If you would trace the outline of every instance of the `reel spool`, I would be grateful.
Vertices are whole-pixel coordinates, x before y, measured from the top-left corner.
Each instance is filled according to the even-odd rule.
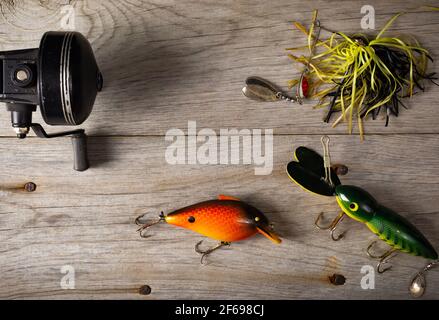
[[[98,67],[90,44],[84,36],[77,32],[46,32],[42,37],[39,48],[0,52],[0,102],[5,102],[7,109],[11,114],[11,122],[18,138],[25,139],[31,128],[39,138],[51,138],[63,136],[71,136],[72,140],[74,160],[74,170],[83,171],[89,167],[87,152],[87,136],[84,129],[48,134],[40,124],[32,122],[32,115],[39,105],[43,120],[50,125],[68,125],[74,126],[82,124],[91,113],[97,92],[101,91],[103,84],[103,79]]]

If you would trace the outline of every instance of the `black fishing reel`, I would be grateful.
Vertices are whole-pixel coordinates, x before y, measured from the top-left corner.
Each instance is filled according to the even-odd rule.
[[[78,171],[85,171],[89,166],[87,152],[87,138],[84,129],[48,134],[39,123],[32,123],[32,114],[39,104],[42,116],[45,122],[50,125],[80,125],[87,119],[91,111],[98,91],[102,91],[103,79],[98,67],[90,44],[84,36],[77,32],[46,32],[42,37],[39,48],[0,52],[0,102],[5,102],[8,110],[11,114],[11,121],[18,138],[22,139],[26,137],[31,128],[39,138],[51,138],[70,135],[73,143],[74,169]]]

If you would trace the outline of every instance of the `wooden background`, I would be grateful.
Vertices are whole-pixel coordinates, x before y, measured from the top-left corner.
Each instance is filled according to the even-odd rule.
[[[321,22],[328,28],[350,32],[360,31],[361,5],[372,4],[376,11],[376,27],[380,28],[393,13],[419,7],[419,1],[267,1],[130,0],[92,1],[73,1],[76,28],[90,39],[105,81],[104,91],[99,94],[92,114],[83,127],[89,132],[89,156],[93,167],[81,174],[72,170],[70,141],[66,138],[43,140],[32,137],[20,141],[15,138],[6,111],[0,117],[0,299],[46,298],[223,299],[235,298],[286,299],[352,299],[409,299],[408,283],[414,273],[426,263],[424,259],[401,254],[393,260],[393,271],[376,276],[375,290],[361,290],[361,266],[376,264],[365,255],[365,249],[374,236],[363,225],[346,219],[339,228],[348,230],[346,238],[338,242],[331,241],[327,232],[318,231],[312,223],[321,210],[333,217],[339,212],[333,199],[312,195],[291,184],[285,173],[285,166],[291,158],[294,146],[306,145],[320,151],[320,135],[331,134],[333,162],[344,162],[351,170],[342,180],[366,188],[382,202],[409,219],[439,248],[439,135],[438,88],[431,86],[409,102],[410,108],[385,129],[383,118],[366,124],[367,140],[360,144],[358,137],[347,135],[345,125],[333,129],[321,121],[324,111],[312,109],[312,101],[300,106],[283,103],[260,104],[247,100],[240,91],[248,75],[260,75],[282,85],[299,74],[300,68],[287,58],[284,48],[303,44],[306,39],[291,24],[295,19],[308,24],[313,8],[319,8]],[[193,245],[204,237],[166,224],[155,227],[149,239],[141,239],[136,232],[135,217],[144,212],[155,214],[216,197],[220,193],[236,196],[260,208],[274,223],[285,242],[277,247],[260,235],[210,255],[208,265],[201,266]],[[163,135],[171,128],[187,129],[187,120],[196,121],[198,128],[274,129],[274,167],[271,176],[254,176],[254,165],[169,165],[165,160],[166,142]],[[16,0],[14,9],[1,0],[0,33],[0,50],[36,47],[44,31],[60,29],[61,8],[67,1],[38,1]],[[415,34],[437,59],[439,55],[439,13],[422,10],[400,17],[391,32]],[[75,290],[65,290],[60,287],[61,267],[68,264],[75,268]],[[429,272],[426,298],[439,299],[439,274],[438,270]],[[327,278],[335,273],[346,276],[345,285],[335,286]],[[23,185],[31,180],[38,186],[35,192],[24,192]],[[140,295],[138,291],[143,284],[151,286],[151,295]]]

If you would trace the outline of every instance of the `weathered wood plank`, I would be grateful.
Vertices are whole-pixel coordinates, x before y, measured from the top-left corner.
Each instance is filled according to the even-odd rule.
[[[11,138],[0,138],[0,253],[0,298],[7,298],[187,298],[191,299],[208,298],[313,298],[402,299],[409,298],[407,287],[410,278],[424,263],[424,259],[402,254],[393,260],[394,269],[386,274],[376,276],[376,290],[361,290],[361,266],[376,264],[365,255],[366,244],[375,237],[362,225],[353,221],[344,221],[340,229],[349,229],[345,239],[338,242],[330,241],[328,233],[316,230],[312,222],[321,210],[335,217],[337,206],[332,198],[320,197],[305,192],[290,182],[284,171],[294,146],[306,145],[320,151],[320,136],[274,136],[274,172],[267,176],[254,176],[254,165],[168,165],[165,160],[166,142],[163,137],[91,137],[90,142],[91,169],[80,174],[71,170],[71,150],[67,139],[44,141],[36,138],[21,141]],[[332,161],[345,163],[351,170],[342,182],[363,186],[384,203],[408,218],[422,230],[435,247],[439,248],[439,222],[436,202],[439,197],[438,159],[439,145],[438,135],[370,135],[367,144],[354,143],[352,137],[332,136]],[[234,195],[260,208],[274,223],[284,241],[279,247],[259,236],[219,251],[209,257],[207,266],[201,266],[193,247],[203,236],[167,225],[160,225],[152,230],[150,239],[141,239],[136,232],[134,217],[148,211],[153,219],[160,210],[168,211],[199,201],[216,197],[220,193]],[[72,265],[76,271],[76,290],[62,290],[60,286],[62,265]],[[433,270],[428,276],[429,289],[425,297],[438,299],[439,274]],[[335,273],[343,274],[348,281],[342,287],[329,284],[328,277]],[[148,296],[140,296],[136,291],[143,284],[151,285],[152,293]],[[38,188],[32,194],[22,190],[22,186],[29,181],[35,182]]]
[[[363,226],[350,220],[342,223],[349,230],[346,239],[336,243],[329,240],[328,234],[314,230],[313,221],[319,211],[336,214],[337,207],[332,199],[313,196],[291,184],[283,171],[294,146],[304,144],[320,149],[319,138],[322,132],[345,134],[345,128],[330,129],[319,121],[322,113],[310,109],[311,103],[301,107],[282,104],[256,104],[245,99],[240,92],[244,78],[251,74],[261,75],[282,84],[301,71],[287,59],[283,48],[304,42],[303,37],[291,27],[291,20],[308,21],[312,9],[319,7],[323,24],[333,29],[359,31],[361,1],[298,2],[282,0],[256,4],[251,1],[72,1],[76,11],[76,28],[91,40],[106,80],[106,90],[99,95],[94,112],[85,126],[91,134],[103,136],[90,138],[91,170],[81,173],[72,172],[70,142],[66,139],[47,141],[31,138],[24,141],[0,138],[0,298],[7,298],[243,298],[408,298],[407,283],[424,261],[404,254],[394,260],[394,270],[376,279],[376,289],[367,291],[360,288],[361,266],[375,263],[366,257],[364,250],[372,236]],[[345,162],[351,169],[343,181],[360,185],[371,191],[380,200],[414,222],[437,248],[439,243],[436,201],[439,195],[437,155],[439,148],[436,110],[437,90],[431,88],[413,99],[412,108],[385,129],[379,120],[365,127],[371,135],[360,145],[356,137],[333,136],[333,162]],[[198,201],[215,197],[219,193],[232,194],[257,206],[270,217],[285,240],[281,246],[275,246],[262,237],[236,244],[211,256],[209,266],[200,266],[192,247],[202,236],[164,225],[157,226],[148,240],[138,238],[133,220],[139,213],[167,211]],[[196,120],[198,128],[273,128],[275,133],[274,170],[270,176],[255,176],[253,166],[199,165],[174,166],[166,163],[164,156],[167,143],[162,136],[172,127],[186,130],[187,120]],[[43,31],[60,29],[60,1],[44,1],[42,6],[36,1],[18,1],[14,12],[4,7],[0,19],[0,50],[37,46]],[[436,58],[439,44],[436,32],[439,19],[436,13],[422,12],[402,17],[395,25],[394,32],[414,33]],[[394,1],[390,4],[375,0],[368,3],[375,7],[379,27],[397,10],[405,10],[418,6],[414,1]],[[76,290],[62,290],[60,284],[62,265],[73,265],[76,271]],[[434,271],[428,276],[429,288],[426,298],[438,298],[439,277]],[[9,117],[5,113],[0,119],[0,136],[11,136]],[[335,287],[327,279],[334,273],[340,273],[347,277],[346,285]],[[152,295],[144,297],[136,291],[143,283],[152,286]],[[24,192],[23,184],[34,181],[38,189],[33,193]],[[104,137],[118,134],[125,137]]]
[[[297,1],[285,0],[261,2],[247,1],[144,1],[133,0],[129,1],[72,1],[76,14],[76,29],[82,32],[91,40],[105,79],[105,90],[98,96],[94,112],[84,126],[96,135],[162,135],[171,127],[184,127],[188,119],[197,121],[200,127],[212,128],[229,127],[246,128],[251,127],[274,128],[278,134],[290,133],[309,134],[320,132],[344,134],[347,129],[343,126],[333,129],[321,121],[325,111],[312,109],[312,102],[299,106],[280,103],[260,104],[249,101],[240,93],[246,76],[257,74],[268,78],[282,85],[299,74],[301,69],[287,58],[284,48],[304,44],[306,40],[299,31],[293,31],[292,21],[297,20],[308,23],[313,8],[319,8],[322,23],[329,28],[351,32],[361,31],[360,25],[362,1]],[[4,9],[0,21],[0,50],[36,47],[41,36],[46,30],[60,30],[61,13],[60,8],[65,1],[44,1],[44,7],[37,0],[18,1],[16,10]],[[382,120],[368,123],[365,130],[370,133],[438,133],[437,88],[429,85],[427,92],[418,95],[409,103],[410,111],[403,111],[400,119],[392,119],[390,127],[385,128]],[[414,34],[436,57],[439,50],[439,40],[436,33],[439,17],[438,13],[422,10],[415,14],[408,14],[396,22],[392,32]],[[376,7],[376,28],[384,25],[394,12],[420,7],[417,1],[386,1],[372,0],[367,3]],[[0,135],[13,136],[8,116],[4,113],[0,118]]]

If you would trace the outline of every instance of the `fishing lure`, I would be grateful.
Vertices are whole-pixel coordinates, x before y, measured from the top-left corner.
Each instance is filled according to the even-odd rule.
[[[163,222],[191,230],[208,237],[220,241],[217,245],[206,250],[200,249],[201,241],[196,244],[195,251],[201,255],[201,262],[202,264],[206,256],[223,246],[228,246],[233,242],[243,240],[260,233],[272,241],[277,244],[281,243],[279,236],[273,231],[273,227],[263,213],[254,207],[236,198],[228,196],[220,195],[218,199],[201,202],[174,211],[166,215],[162,212],[159,217],[159,220],[151,223],[141,223],[142,215],[136,219],[136,224],[141,226],[138,230],[141,236],[145,238],[147,237],[144,232],[149,227],[158,223]]]
[[[292,102],[303,103],[303,99],[308,97],[309,93],[309,83],[307,74],[310,72],[310,62],[316,46],[320,33],[321,28],[320,23],[317,19],[317,12],[315,12],[309,35],[309,49],[310,55],[298,81],[289,81],[289,88],[297,87],[296,88],[294,97],[285,92],[269,81],[260,77],[255,76],[251,76],[246,79],[245,86],[242,91],[245,96],[253,100],[261,102],[285,101]],[[314,35],[314,30],[317,29],[316,35]]]
[[[320,229],[329,229],[331,237],[334,241],[340,240],[344,234],[334,235],[337,226],[342,220],[346,216],[365,224],[371,231],[388,244],[391,248],[381,255],[372,254],[371,250],[377,240],[371,242],[367,249],[367,254],[372,258],[378,259],[377,272],[382,273],[389,270],[392,266],[383,267],[398,251],[426,258],[434,261],[429,264],[413,278],[410,288],[411,293],[417,297],[422,295],[425,291],[426,283],[424,273],[439,263],[437,252],[426,238],[416,227],[403,217],[395,212],[379,203],[366,191],[357,186],[341,184],[334,167],[330,166],[329,143],[329,137],[324,136],[322,140],[324,151],[324,158],[312,150],[302,146],[295,149],[295,160],[288,163],[287,168],[287,173],[291,180],[307,191],[324,196],[334,196],[341,210],[338,216],[327,226],[323,226],[318,223],[323,216],[323,212],[316,218],[315,225]]]
[[[427,61],[432,59],[427,50],[419,45],[415,38],[406,36],[398,37],[386,36],[385,32],[402,13],[393,16],[379,33],[374,37],[363,34],[354,34],[349,36],[341,32],[331,32],[331,36],[326,39],[318,40],[317,46],[323,50],[309,58],[301,57],[289,54],[290,58],[305,65],[310,68],[309,75],[313,80],[314,90],[312,97],[321,99],[316,107],[328,107],[328,112],[324,122],[328,122],[335,111],[341,111],[341,116],[335,121],[333,127],[341,121],[348,121],[348,131],[352,134],[353,118],[357,119],[360,135],[363,139],[363,119],[370,114],[374,120],[381,110],[385,110],[387,127],[390,115],[399,116],[399,106],[405,107],[401,100],[405,97],[411,97],[415,92],[415,87],[424,92],[424,86],[421,80],[427,79],[435,83],[435,73],[427,73]],[[309,44],[310,38],[314,38],[311,27],[309,32],[300,23],[296,22],[295,26],[307,35]],[[313,17],[313,24],[315,23],[317,12],[315,11]],[[299,48],[290,48],[286,50],[296,50]]]
[[[315,108],[329,108],[324,120],[328,123],[335,112],[341,112],[340,116],[333,122],[333,128],[341,122],[348,122],[348,132],[352,133],[354,120],[357,120],[360,139],[364,139],[363,123],[365,118],[369,116],[376,120],[381,110],[385,110],[385,127],[389,124],[390,115],[399,116],[400,106],[406,108],[402,100],[415,94],[417,89],[421,91],[426,90],[422,80],[428,80],[437,85],[435,73],[427,71],[428,60],[433,61],[427,49],[423,48],[414,37],[402,36],[398,37],[385,35],[387,30],[402,13],[394,15],[375,37],[359,33],[350,35],[340,32],[336,32],[323,27],[317,17],[317,10],[315,10],[309,30],[298,22],[294,23],[295,27],[307,36],[307,47],[310,55],[296,55],[292,52],[305,47],[286,48],[290,52],[289,57],[305,66],[300,78],[289,81],[289,88],[296,86],[296,96],[291,101],[302,102],[302,98],[319,99]],[[325,39],[320,38],[321,29],[329,32],[330,36]],[[279,95],[279,100],[288,100]],[[243,89],[247,97],[251,98]],[[273,101],[269,100],[259,99],[263,101]]]

